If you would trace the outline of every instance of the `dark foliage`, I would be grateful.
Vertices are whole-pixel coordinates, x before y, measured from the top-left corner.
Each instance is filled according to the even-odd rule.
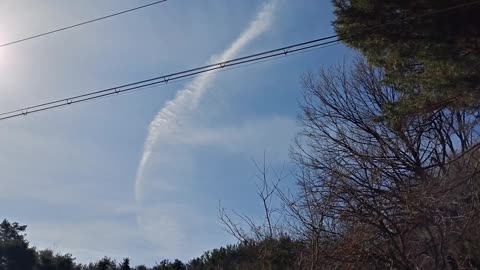
[[[193,259],[186,264],[177,259],[173,261],[163,260],[152,267],[143,266],[131,267],[129,258],[125,258],[118,265],[113,259],[105,257],[96,262],[85,265],[75,263],[75,259],[69,254],[56,254],[50,250],[36,250],[30,247],[25,238],[26,226],[4,220],[0,226],[0,270],[128,270],[132,269],[139,270],[205,270],[228,269],[295,269],[296,253],[300,244],[288,238],[266,240],[261,242],[251,242],[219,248],[206,252],[201,257]]]
[[[35,262],[35,250],[29,247],[29,243],[25,239],[25,234],[26,226],[22,226],[15,222],[11,223],[5,220],[0,224],[0,270],[14,270],[33,269]]]
[[[469,0],[342,0],[334,0],[336,18],[334,25],[337,31],[347,44],[357,49],[366,56],[371,64],[384,68],[387,80],[402,90],[405,94],[400,101],[398,111],[410,114],[434,110],[445,106],[456,107],[478,107],[480,98],[480,26],[480,4],[450,9],[449,8],[473,2]]]

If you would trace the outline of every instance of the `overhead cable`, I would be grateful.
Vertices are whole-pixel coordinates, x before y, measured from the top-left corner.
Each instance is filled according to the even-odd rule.
[[[102,20],[103,20],[120,15],[149,7],[162,3],[166,2],[168,0],[161,0],[159,1],[154,2],[140,6],[139,6],[126,10],[108,15],[79,23],[63,27],[53,30],[38,34],[12,41],[1,44],[0,43],[0,47],[3,47],[23,42],[41,37],[56,33],[62,31],[81,26]]]
[[[88,101],[124,93],[136,91],[142,89],[164,84],[182,79],[193,77],[206,73],[224,69],[228,67],[232,67],[250,63],[254,63],[263,61],[281,56],[287,56],[296,53],[339,43],[339,42],[361,37],[371,33],[380,27],[392,24],[392,22],[371,27],[366,31],[341,38],[337,35],[333,35],[291,45],[250,55],[221,62],[206,65],[186,70],[176,72],[126,84],[121,85],[105,89],[98,90],[84,94],[73,96],[31,106],[2,113],[0,113],[0,120],[24,116],[29,114]],[[479,4],[480,0],[450,7],[441,10],[433,11],[417,17],[418,18],[450,11],[456,9]]]

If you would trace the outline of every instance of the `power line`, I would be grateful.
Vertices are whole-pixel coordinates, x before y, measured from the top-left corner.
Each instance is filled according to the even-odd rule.
[[[18,112],[23,112],[23,114],[27,114],[33,112],[32,109],[43,107],[59,103],[69,103],[63,105],[68,105],[77,99],[90,97],[111,92],[117,93],[124,92],[125,88],[135,87],[136,90],[144,85],[147,86],[170,82],[176,80],[223,68],[252,62],[274,57],[281,55],[288,55],[291,49],[296,49],[295,52],[300,47],[307,46],[303,49],[307,49],[321,46],[339,41],[338,39],[324,43],[314,44],[337,37],[337,35],[333,35],[331,36],[325,37],[284,47],[233,59],[218,63],[210,64],[195,68],[181,71],[148,79],[99,90],[88,93],[52,101],[20,109],[2,113],[0,113],[0,116],[11,114]],[[1,117],[0,120],[4,120]]]
[[[329,45],[334,45],[346,40],[370,33],[370,31],[352,35],[342,39],[337,35],[333,35],[316,39],[279,48],[225,61],[194,68],[135,82],[95,91],[88,93],[52,101],[8,112],[0,113],[0,120],[24,116],[33,113],[93,100],[123,93],[131,92],[184,79],[219,70],[229,67],[240,66],[246,64],[250,64],[282,56],[286,56],[305,51]],[[450,7],[425,14],[416,18],[418,18],[439,13],[480,3],[480,0],[468,3]],[[379,27],[391,24],[392,22],[381,25],[370,27],[370,30],[374,30]]]
[[[329,36],[280,48],[250,55],[238,58],[190,69],[131,83],[117,86],[88,93],[52,101],[3,113],[0,114],[0,120],[22,116],[33,113],[52,109],[78,103],[132,91],[137,90],[156,85],[167,84],[167,83],[217,70],[260,61],[284,55],[285,56],[294,53],[334,43],[339,41],[339,39],[332,39],[337,36]]]
[[[198,74],[167,82],[170,84],[174,84],[178,83],[202,76],[206,76],[212,74],[229,71],[257,64],[269,62],[274,60],[278,60],[284,57],[307,53],[317,50],[334,46],[339,44],[340,40],[330,42],[325,45],[306,49],[301,51],[297,51],[292,53],[278,55],[271,58],[260,60],[256,62],[245,63],[220,69],[210,71],[204,74]],[[115,93],[115,96],[121,95],[144,90],[151,89],[161,86],[161,84],[157,84],[155,85],[151,85],[140,88],[132,89],[128,91]],[[101,96],[91,100],[97,100],[110,97],[109,95],[104,95],[106,96]],[[90,100],[85,100],[77,102],[78,103],[85,102]],[[25,116],[30,113],[34,111],[30,111],[25,114]],[[6,114],[8,113],[2,113],[0,116]],[[0,121],[5,119],[1,118],[0,117]],[[18,113],[22,110],[17,110]]]
[[[3,47],[15,44],[33,39],[41,37],[62,31],[81,26],[95,22],[113,17],[145,8],[166,2],[168,0],[161,0],[159,1],[154,2],[140,6],[139,6],[126,10],[97,18],[86,21],[72,25],[60,28],[46,32],[38,34],[17,40],[9,42],[2,44],[0,44],[0,47]]]

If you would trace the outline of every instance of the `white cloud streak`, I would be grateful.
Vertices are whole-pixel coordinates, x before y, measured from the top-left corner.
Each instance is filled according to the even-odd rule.
[[[207,74],[207,75],[199,77],[194,80],[183,89],[178,92],[173,100],[168,101],[158,113],[150,124],[147,138],[144,145],[144,149],[138,169],[135,181],[135,198],[138,202],[142,196],[141,188],[144,172],[148,166],[149,161],[156,145],[163,139],[168,139],[169,135],[174,133],[179,123],[183,121],[189,113],[193,112],[197,107],[200,100],[208,90],[208,86],[214,78],[215,74]],[[275,7],[275,1],[273,0],[266,3],[253,21],[249,25],[248,27],[221,55],[212,57],[210,62],[220,62],[228,60],[235,57],[242,49],[257,37],[263,33],[270,27]]]

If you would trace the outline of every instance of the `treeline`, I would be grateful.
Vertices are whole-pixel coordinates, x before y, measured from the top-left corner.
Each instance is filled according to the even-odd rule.
[[[301,130],[292,146],[291,157],[297,168],[290,174],[296,179],[297,190],[285,191],[281,187],[284,176],[257,164],[260,182],[257,193],[264,211],[264,222],[257,223],[248,217],[220,208],[220,219],[228,230],[239,240],[238,244],[214,250],[188,262],[164,261],[151,268],[140,266],[131,268],[127,260],[117,263],[107,258],[88,265],[76,265],[70,255],[55,255],[50,251],[37,251],[29,247],[22,234],[25,228],[15,223],[2,222],[0,269],[272,269],[453,269],[480,269],[480,27],[479,4],[465,0],[335,0],[335,29],[345,43],[362,54],[357,61],[336,67],[328,67],[304,76],[300,113]]]
[[[151,268],[143,265],[135,266],[130,266],[130,260],[126,258],[119,262],[107,257],[91,263],[83,264],[76,263],[74,257],[70,254],[61,254],[55,253],[51,250],[39,250],[30,246],[26,238],[26,226],[4,220],[0,225],[0,270],[203,270],[226,269],[295,269],[295,264],[298,256],[297,252],[301,250],[300,243],[285,236],[278,239],[272,239],[259,242],[251,241],[225,247],[206,252],[201,257],[193,259],[186,263],[179,260],[162,260]]]

